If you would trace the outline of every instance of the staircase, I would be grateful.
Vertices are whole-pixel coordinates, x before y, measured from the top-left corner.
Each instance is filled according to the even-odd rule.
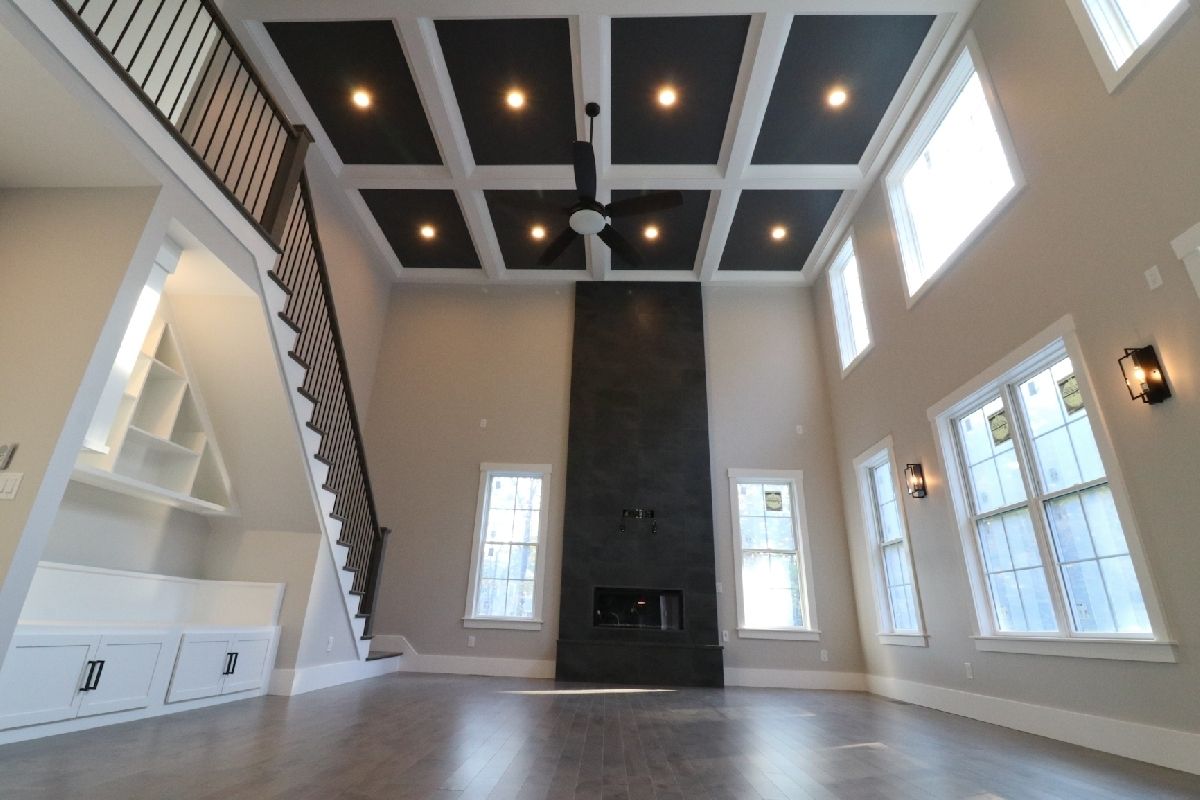
[[[57,6],[252,226],[281,252],[263,287],[274,339],[288,383],[326,538],[339,574],[347,614],[357,639],[360,660],[370,656],[371,616],[389,530],[379,524],[324,255],[320,244],[302,164],[310,138],[302,127],[290,125],[212,0],[178,0],[143,3],[118,0],[53,0]]]

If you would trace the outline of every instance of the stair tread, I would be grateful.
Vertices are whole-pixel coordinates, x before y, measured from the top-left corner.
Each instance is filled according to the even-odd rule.
[[[371,661],[401,656],[403,652],[396,652],[384,651],[370,650],[366,658],[366,661]]]

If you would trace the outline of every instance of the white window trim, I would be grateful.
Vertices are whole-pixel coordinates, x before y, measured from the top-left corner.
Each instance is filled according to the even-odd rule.
[[[1199,298],[1200,296],[1200,222],[1177,237],[1172,241],[1172,247],[1177,257],[1184,263],[1186,270]]]
[[[767,470],[732,468],[728,470],[732,539],[734,554],[735,588],[738,638],[813,641],[820,641],[820,634],[815,607],[812,564],[803,489],[803,470]],[[802,598],[806,627],[752,628],[745,624],[741,535],[737,487],[738,483],[751,481],[784,482],[791,484],[793,525],[797,540],[797,554],[801,560],[800,568],[804,583]]]
[[[905,505],[906,492],[900,483],[892,436],[888,435],[858,456],[853,463],[857,482],[868,561],[870,566],[879,629],[878,636],[880,642],[889,645],[914,646],[927,646],[927,637],[922,604]],[[881,462],[881,456],[885,457],[889,466],[904,532],[904,547],[912,573],[918,628],[913,631],[898,631],[893,628],[890,602],[878,539],[879,535],[875,514],[875,499],[871,489],[869,469]]]
[[[975,649],[982,651],[1011,652],[1122,660],[1175,661],[1174,647],[1156,590],[1102,409],[1097,402],[1071,315],[1065,316],[929,409],[928,414],[939,450],[958,524],[976,615]],[[965,480],[961,472],[952,425],[954,417],[983,402],[1011,379],[1014,370],[1035,368],[1040,359],[1049,364],[1064,349],[1072,361],[1118,513],[1153,632],[1151,637],[1105,633],[1098,636],[1069,631],[1043,635],[1026,633],[1008,634],[996,630],[976,536],[970,524],[971,515]],[[1061,602],[1062,590],[1056,569],[1048,569],[1055,604]]]
[[[1107,49],[1083,0],[1065,0],[1079,29],[1088,51],[1092,58],[1109,94],[1113,94],[1186,14],[1190,7],[1189,0],[1183,0],[1173,9],[1148,38],[1137,47],[1126,61],[1119,67],[1114,66]]]
[[[519,630],[541,630],[543,626],[543,600],[548,539],[546,522],[549,516],[550,492],[552,473],[552,466],[548,464],[523,464],[481,463],[480,468],[480,479],[465,612],[462,626],[469,628],[489,628]],[[532,618],[501,617],[481,616],[474,613],[481,568],[483,538],[485,534],[483,524],[489,476],[494,473],[542,478],[542,490],[538,524],[537,558],[534,586],[534,608]]]
[[[827,276],[834,319],[835,337],[838,344],[838,362],[842,365],[841,374],[843,378],[871,352],[875,343],[875,338],[871,330],[870,315],[866,304],[862,265],[858,258],[858,251],[854,233],[852,228],[827,268]],[[846,301],[843,280],[843,290],[840,294],[835,284],[834,274],[842,270],[851,255],[855,260],[858,267],[860,287],[864,288],[863,297],[863,304],[867,330],[867,344],[848,362],[842,363],[842,341],[844,336],[853,337],[849,315],[849,308],[845,307]]]
[[[935,88],[919,110],[916,123],[903,146],[892,159],[887,168],[884,181],[888,198],[888,209],[892,219],[892,236],[901,272],[901,280],[905,290],[907,308],[911,309],[990,228],[1027,185],[1017,155],[1016,148],[977,41],[970,30],[964,36],[963,43]],[[913,249],[913,235],[907,211],[899,212],[906,206],[900,187],[901,175],[926,146],[958,97],[971,72],[978,74],[986,101],[1013,179],[1013,185],[1009,190],[945,260],[915,291],[910,291],[904,253]]]

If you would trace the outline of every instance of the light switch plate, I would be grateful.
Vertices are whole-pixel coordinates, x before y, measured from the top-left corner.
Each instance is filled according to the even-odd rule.
[[[11,500],[15,499],[21,482],[23,478],[23,473],[4,472],[0,474],[0,500]]]
[[[18,445],[14,443],[12,444],[0,444],[0,471],[7,470],[11,463],[17,449]]]
[[[1163,286],[1163,281],[1160,270],[1157,266],[1153,266],[1146,270],[1144,274],[1149,290],[1155,290]]]

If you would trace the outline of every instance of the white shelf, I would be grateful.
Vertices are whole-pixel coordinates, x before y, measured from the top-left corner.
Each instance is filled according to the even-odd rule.
[[[201,457],[201,451],[195,450],[177,442],[157,435],[130,424],[126,437],[132,436],[143,441],[150,447],[155,448],[164,453],[186,458],[197,458]]]
[[[172,490],[144,481],[117,473],[80,465],[76,465],[71,476],[73,480],[100,488],[204,515],[215,516],[226,516],[232,513],[228,507]]]

